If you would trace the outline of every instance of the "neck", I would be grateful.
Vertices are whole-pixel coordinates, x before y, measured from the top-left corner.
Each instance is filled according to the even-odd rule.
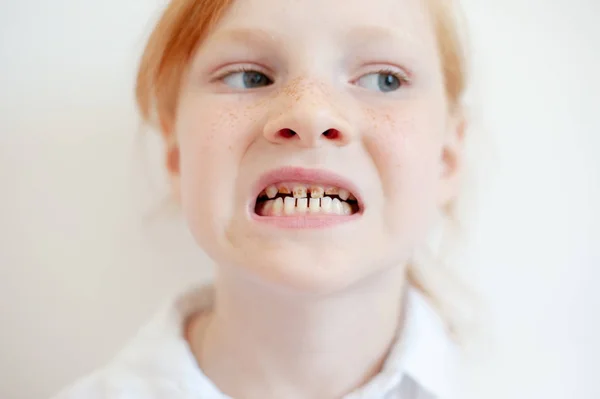
[[[387,269],[379,275],[344,291],[324,296],[300,295],[271,288],[233,273],[219,272],[215,284],[215,306],[212,313],[190,330],[192,348],[204,372],[220,390],[234,398],[339,398],[361,386],[378,373],[398,331],[405,280],[403,267]]]

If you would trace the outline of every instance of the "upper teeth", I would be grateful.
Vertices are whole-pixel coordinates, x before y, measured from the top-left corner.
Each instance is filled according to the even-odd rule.
[[[267,196],[271,199],[275,198],[276,194],[277,196],[278,191],[277,187],[276,187],[272,185],[272,186],[267,187],[266,192]]]
[[[293,194],[294,198],[306,198],[307,196],[307,188],[304,186],[301,185],[297,185],[293,187]]]
[[[344,189],[340,189],[338,194],[340,198],[341,199],[345,201],[348,200],[350,194],[349,191],[348,191]]]
[[[335,187],[316,185],[307,185],[299,183],[283,184],[271,185],[261,192],[260,197],[268,197],[262,208],[258,208],[263,216],[277,216],[309,213],[313,214],[318,213],[345,215],[352,215],[352,205],[346,201],[355,202],[356,198],[346,189]]]
[[[325,190],[325,194],[328,195],[338,195],[339,189],[336,187],[331,187],[326,189]]]
[[[311,198],[322,198],[324,194],[324,188],[319,186],[313,186],[310,188]]]
[[[278,194],[287,195],[291,194],[295,198],[323,198],[325,195],[330,196],[339,196],[340,199],[344,201],[350,200],[355,202],[356,198],[347,190],[342,188],[317,185],[308,185],[293,183],[295,184],[287,184],[271,185],[261,192],[260,196],[258,197],[266,195],[270,199],[274,199]]]

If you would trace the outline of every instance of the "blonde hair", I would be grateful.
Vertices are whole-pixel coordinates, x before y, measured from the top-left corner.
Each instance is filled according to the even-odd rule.
[[[232,3],[234,0],[171,0],[150,36],[141,60],[137,77],[136,96],[139,109],[144,121],[158,128],[169,147],[169,152],[178,150],[174,147],[173,127],[177,106],[179,91],[194,51]],[[446,94],[451,111],[462,107],[462,98],[466,89],[467,76],[464,49],[458,22],[460,11],[453,0],[425,0],[432,14],[443,73]],[[456,323],[447,305],[447,298],[442,299],[440,286],[436,281],[451,279],[451,274],[443,274],[442,267],[443,262],[436,250],[420,253],[409,267],[408,276],[410,283],[422,292],[438,309],[451,333],[455,335]],[[445,223],[444,234],[456,235],[459,226],[454,202],[444,209]],[[172,155],[167,155],[168,168],[174,168]],[[437,278],[432,278],[432,273],[437,273]]]

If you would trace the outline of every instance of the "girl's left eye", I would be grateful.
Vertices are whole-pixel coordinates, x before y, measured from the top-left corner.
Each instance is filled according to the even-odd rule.
[[[224,83],[233,88],[238,89],[250,89],[262,87],[270,85],[274,82],[264,74],[260,72],[251,70],[242,70],[240,71],[235,71],[228,74],[222,79]]]
[[[371,90],[380,91],[386,93],[395,91],[399,89],[407,83],[407,79],[397,72],[389,71],[381,71],[379,72],[367,74],[358,79],[357,84],[362,87]]]

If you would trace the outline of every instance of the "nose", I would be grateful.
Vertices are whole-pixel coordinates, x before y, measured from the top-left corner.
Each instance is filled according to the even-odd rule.
[[[352,139],[354,135],[352,125],[342,113],[339,105],[334,104],[334,100],[318,87],[305,86],[301,89],[298,84],[294,90],[284,89],[278,99],[277,103],[284,111],[278,113],[265,124],[264,131],[264,136],[274,144],[292,144],[303,147],[317,147],[327,143],[339,146],[347,145]]]

